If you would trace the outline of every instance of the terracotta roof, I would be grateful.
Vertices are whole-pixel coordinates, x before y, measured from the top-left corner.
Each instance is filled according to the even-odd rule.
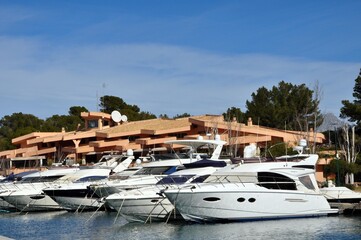
[[[16,137],[18,138],[13,138],[12,141],[13,144],[19,144],[24,141],[28,141],[27,140],[36,138],[43,137],[53,136],[59,134],[59,132],[33,132],[22,136]]]
[[[111,119],[111,115],[107,113],[99,112],[81,112],[81,117],[85,119],[102,118]]]
[[[178,119],[172,120],[166,119],[154,119],[146,120],[131,122],[124,123],[113,127],[97,131],[97,135],[106,135],[109,137],[119,136],[133,134],[131,135],[139,134],[143,131],[149,131],[155,133],[156,131],[169,130],[177,128],[189,127],[192,124],[189,122],[189,118],[182,118]]]

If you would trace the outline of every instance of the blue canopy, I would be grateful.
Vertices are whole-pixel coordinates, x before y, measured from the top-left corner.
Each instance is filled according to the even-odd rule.
[[[210,167],[223,167],[227,165],[228,164],[224,161],[216,160],[203,159],[203,160],[196,161],[188,164],[183,164],[185,168],[193,168]]]

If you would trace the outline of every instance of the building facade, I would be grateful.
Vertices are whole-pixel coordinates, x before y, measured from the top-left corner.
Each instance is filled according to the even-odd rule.
[[[169,140],[184,139],[195,139],[200,137],[212,139],[218,134],[227,144],[224,154],[235,156],[242,156],[244,147],[254,142],[262,151],[277,143],[282,142],[288,143],[292,146],[297,144],[300,139],[306,139],[311,144],[321,144],[325,139],[324,134],[311,132],[309,133],[274,129],[252,124],[252,119],[248,120],[247,124],[239,123],[235,121],[225,121],[222,115],[205,115],[174,119],[154,119],[130,122],[114,122],[110,114],[95,112],[83,112],[81,115],[85,122],[85,129],[68,132],[63,131],[59,132],[35,132],[15,138],[11,142],[19,148],[13,150],[9,150],[0,152],[0,159],[24,158],[38,156],[44,156],[48,161],[57,162],[66,158],[70,158],[77,162],[83,161],[94,162],[99,159],[100,155],[111,152],[124,152],[131,148],[136,156],[142,156],[151,152],[166,151],[168,146],[164,143]]]

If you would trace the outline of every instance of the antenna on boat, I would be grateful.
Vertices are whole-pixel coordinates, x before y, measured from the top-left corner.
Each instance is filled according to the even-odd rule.
[[[299,145],[294,147],[293,150],[297,151],[299,153],[297,154],[302,154],[303,152],[303,151],[307,145],[307,141],[305,139],[301,139],[299,142]]]

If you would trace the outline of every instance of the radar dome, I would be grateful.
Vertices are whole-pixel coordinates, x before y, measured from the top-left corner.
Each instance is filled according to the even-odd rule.
[[[132,149],[128,149],[126,154],[128,155],[126,156],[133,156],[133,150]]]
[[[138,166],[141,165],[142,161],[142,160],[138,158],[136,161],[136,165]]]

